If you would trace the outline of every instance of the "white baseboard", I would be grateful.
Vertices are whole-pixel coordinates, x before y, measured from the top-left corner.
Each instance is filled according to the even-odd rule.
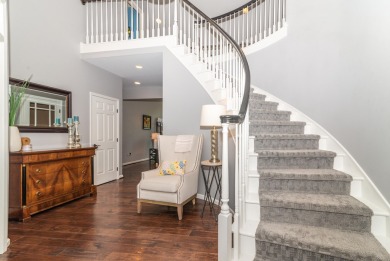
[[[144,158],[146,159],[135,160],[137,161],[126,162],[121,165],[124,166],[140,162],[147,161],[150,159],[148,158]]]

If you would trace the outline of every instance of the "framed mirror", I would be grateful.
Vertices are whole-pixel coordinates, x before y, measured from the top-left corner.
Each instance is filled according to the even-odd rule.
[[[16,121],[15,125],[18,127],[20,132],[45,132],[64,133],[68,132],[65,122],[68,118],[72,117],[71,108],[71,92],[64,90],[30,82],[29,86],[26,90],[18,113],[16,117]],[[24,81],[10,77],[9,82],[10,86],[19,85]]]

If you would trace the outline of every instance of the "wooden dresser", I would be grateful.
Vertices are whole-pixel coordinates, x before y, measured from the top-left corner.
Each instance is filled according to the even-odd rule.
[[[84,196],[96,194],[96,188],[93,181],[93,158],[95,151],[95,147],[86,147],[88,148],[70,149],[44,150],[27,152],[18,152],[10,153],[9,199],[9,218],[24,221],[31,218],[31,215],[64,203]]]

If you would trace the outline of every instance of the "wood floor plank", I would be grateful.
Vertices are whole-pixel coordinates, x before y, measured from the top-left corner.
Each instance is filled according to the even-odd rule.
[[[99,186],[96,197],[86,197],[32,216],[31,220],[25,223],[10,221],[9,226],[9,236],[11,240],[11,244],[7,252],[0,256],[1,261],[10,260],[14,261],[45,260],[67,261],[102,260],[110,261],[115,260],[184,260],[188,261],[207,260],[217,260],[217,223],[207,209],[203,218],[200,217],[204,201],[198,199],[195,206],[188,204],[184,207],[183,220],[178,221],[176,208],[148,204],[144,204],[142,214],[137,214],[136,186],[140,179],[140,172],[149,169],[148,161],[123,167],[124,178]]]

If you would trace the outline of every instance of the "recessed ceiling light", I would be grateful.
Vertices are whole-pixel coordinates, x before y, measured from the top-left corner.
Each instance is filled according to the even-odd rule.
[[[159,18],[157,18],[156,21],[157,24],[161,24],[162,20]]]
[[[140,85],[141,83],[137,81],[135,81],[134,84],[136,85]]]
[[[248,14],[249,10],[248,7],[244,7],[246,8],[243,8],[243,12],[244,14]]]
[[[135,67],[138,69],[142,69],[144,67],[141,65],[136,65]]]

